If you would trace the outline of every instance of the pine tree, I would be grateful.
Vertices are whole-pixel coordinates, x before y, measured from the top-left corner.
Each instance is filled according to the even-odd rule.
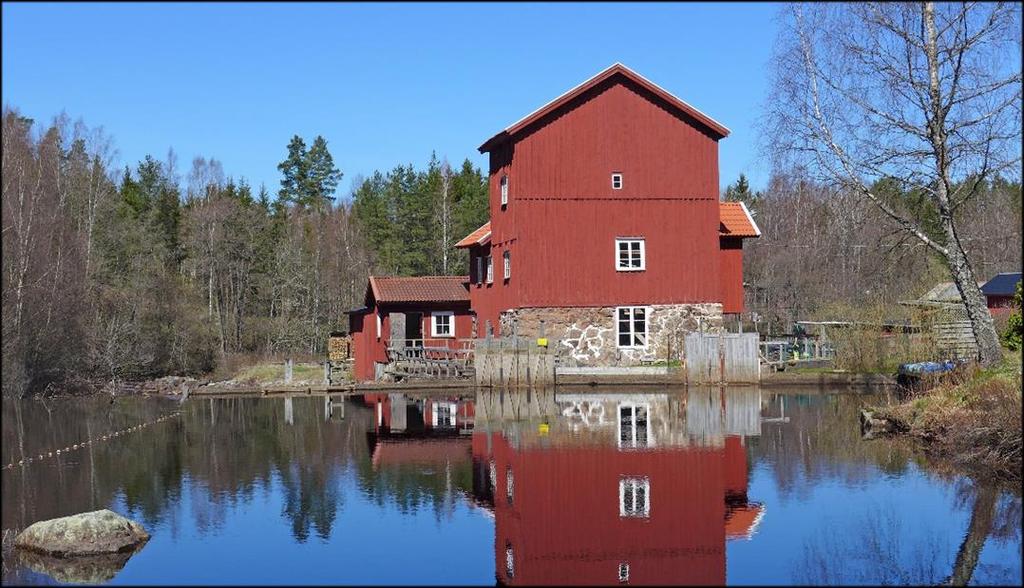
[[[306,199],[309,183],[309,174],[307,150],[303,140],[299,135],[294,135],[287,146],[288,154],[285,160],[278,165],[278,170],[282,172],[281,188],[278,193],[279,200],[296,204],[302,203]]]
[[[724,196],[726,201],[730,201],[743,202],[747,204],[752,204],[760,195],[751,192],[747,178],[741,172],[735,184],[732,184],[727,187]]]
[[[334,164],[332,156],[327,148],[327,142],[323,137],[318,135],[315,139],[312,146],[306,155],[306,168],[308,176],[305,198],[303,204],[312,206],[318,209],[325,205],[328,200],[334,200],[333,195],[343,174]]]

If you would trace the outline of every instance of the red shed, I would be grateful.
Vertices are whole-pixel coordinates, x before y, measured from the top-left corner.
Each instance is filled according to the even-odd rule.
[[[532,336],[543,323],[553,336],[571,339],[591,330],[613,341],[586,344],[597,354],[574,353],[576,360],[598,362],[611,357],[641,360],[662,357],[666,341],[680,329],[694,329],[703,324],[721,324],[722,313],[742,311],[742,239],[760,234],[745,207],[719,206],[718,141],[730,133],[723,125],[621,64],[615,64],[487,140],[479,150],[490,154],[490,222],[456,245],[470,250],[470,303],[477,317],[477,336],[508,331],[515,323],[520,334]]]
[[[399,344],[399,339],[411,344],[457,347],[457,340],[471,337],[473,318],[470,310],[466,276],[390,277],[371,276],[366,290],[365,306],[348,312],[350,319],[350,330],[355,361],[354,376],[357,381],[376,380],[378,366],[388,363],[387,350],[389,343]]]

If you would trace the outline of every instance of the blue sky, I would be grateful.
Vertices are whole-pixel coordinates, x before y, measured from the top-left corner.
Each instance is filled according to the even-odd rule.
[[[133,164],[148,153],[161,160],[173,146],[183,175],[196,155],[220,159],[227,174],[276,191],[280,180],[276,166],[284,157],[288,140],[296,132],[308,140],[322,133],[345,176],[338,191],[345,196],[356,177],[405,163],[424,166],[433,149],[456,165],[467,157],[482,167],[486,160],[475,149],[491,135],[618,60],[728,126],[733,133],[720,143],[720,174],[723,185],[745,172],[755,188],[763,187],[769,172],[757,153],[755,124],[766,92],[766,68],[775,34],[775,4],[375,4],[3,4],[2,102],[42,122],[63,111],[91,126],[102,126],[114,137],[120,165]]]

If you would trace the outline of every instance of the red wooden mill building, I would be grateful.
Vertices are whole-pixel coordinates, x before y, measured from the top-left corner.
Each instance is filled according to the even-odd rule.
[[[443,339],[510,334],[533,337],[543,334],[560,342],[579,365],[619,364],[666,357],[667,347],[689,330],[721,328],[724,315],[743,311],[742,240],[761,235],[744,204],[719,202],[718,142],[729,134],[728,128],[618,62],[488,139],[478,149],[489,155],[490,221],[455,245],[469,250],[468,277],[461,278],[462,298],[434,295],[380,300],[373,291],[375,281],[399,279],[371,277],[366,306],[350,313],[358,380],[374,379],[373,365],[387,343],[389,314],[399,307],[423,319],[441,307],[461,318]],[[399,278],[407,281],[424,280],[424,291],[439,278]]]

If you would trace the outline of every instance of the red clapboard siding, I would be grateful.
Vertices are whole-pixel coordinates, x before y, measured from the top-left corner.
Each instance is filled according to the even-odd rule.
[[[561,448],[557,451],[513,449],[502,435],[493,435],[492,440],[497,484],[494,490],[496,572],[501,582],[508,585],[617,584],[618,563],[630,563],[630,584],[725,584],[725,504],[727,459],[722,449],[679,448],[640,452],[623,452],[611,447]],[[650,517],[645,519],[622,518],[619,512],[619,480],[624,476],[648,477],[650,481]],[[513,577],[506,577],[505,545],[512,545],[515,566]],[[506,471],[511,466],[515,482],[512,505],[506,499]],[[474,455],[484,452],[483,433],[474,433]]]
[[[512,308],[721,302],[723,297],[722,254],[718,237],[718,133],[680,109],[672,107],[626,73],[614,73],[501,141],[492,139],[483,147],[491,152],[490,177],[491,243],[471,248],[471,255],[493,255],[495,276],[493,285],[470,285],[471,304],[478,317],[478,335],[482,335],[487,320],[491,321],[497,334],[499,313]],[[636,236],[645,238],[647,269],[641,273],[615,271],[615,237]],[[512,251],[512,280],[502,280],[502,253]],[[508,174],[509,204],[500,206],[500,179]],[[612,189],[611,173],[623,173],[623,189]]]
[[[738,238],[721,238],[721,280],[723,313],[739,313],[743,312],[744,294],[742,285],[743,277],[743,261],[742,240]]]

